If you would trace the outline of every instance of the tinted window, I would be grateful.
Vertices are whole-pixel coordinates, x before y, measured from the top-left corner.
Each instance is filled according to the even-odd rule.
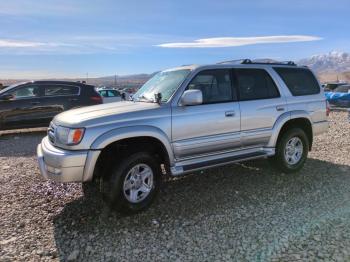
[[[203,104],[210,103],[215,103],[232,101],[234,99],[232,89],[230,77],[230,70],[225,70],[206,70],[201,72],[197,75],[195,77],[189,84],[188,89],[197,89],[202,91],[203,97]]]
[[[119,92],[115,90],[108,90],[108,96],[111,97],[116,97],[120,96]]]
[[[239,90],[240,100],[244,101],[245,100],[267,99],[271,98],[275,98],[280,96],[277,88],[275,84],[270,76],[265,70],[259,69],[235,69],[235,73]]]
[[[47,96],[53,96],[70,95],[78,95],[79,91],[79,87],[75,86],[69,86],[57,85],[54,85],[50,86],[44,86],[44,95]]]
[[[29,86],[21,87],[15,90],[15,91],[11,93],[14,97],[14,99],[20,99],[25,98],[38,97],[40,94],[40,88],[37,86],[31,85]]]
[[[283,80],[294,97],[295,96],[308,95],[317,94],[321,91],[318,83],[316,79],[310,70],[301,68],[288,68],[276,67],[275,70],[280,76]]]

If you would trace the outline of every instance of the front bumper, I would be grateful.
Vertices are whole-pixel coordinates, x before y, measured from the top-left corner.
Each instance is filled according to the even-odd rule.
[[[52,146],[46,136],[42,141],[37,148],[37,156],[39,164],[40,171],[43,177],[47,179],[53,180],[59,182],[82,182],[84,179],[84,169],[86,161],[88,155],[88,151],[73,151],[65,150]]]

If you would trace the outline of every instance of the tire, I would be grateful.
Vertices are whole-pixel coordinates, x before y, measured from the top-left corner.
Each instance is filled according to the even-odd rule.
[[[304,165],[307,158],[308,153],[309,149],[309,141],[305,133],[302,129],[298,128],[292,128],[283,133],[279,139],[276,148],[276,153],[274,157],[270,158],[270,162],[275,166],[281,171],[287,173],[293,173],[299,171]]]
[[[130,155],[123,159],[122,162],[115,166],[112,170],[110,177],[104,181],[103,186],[104,199],[111,208],[123,214],[130,214],[137,213],[146,209],[150,206],[160,189],[161,177],[161,172],[160,165],[154,156],[147,152],[139,152]]]

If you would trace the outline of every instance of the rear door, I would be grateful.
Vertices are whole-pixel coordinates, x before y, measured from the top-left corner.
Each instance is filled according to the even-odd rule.
[[[239,101],[241,112],[241,141],[243,147],[258,147],[267,145],[268,142],[272,134],[272,129],[278,117],[286,111],[286,102],[284,98],[281,94],[276,84],[268,72],[264,69],[242,68],[233,69],[235,78],[235,82],[238,88]]]
[[[313,122],[319,122],[327,120],[326,113],[326,100],[325,95],[321,91],[320,86],[315,76],[308,68],[300,67],[276,67],[272,68],[276,71],[278,77],[280,77],[282,85],[286,86],[285,87],[286,93],[286,98],[288,102],[288,111],[293,111],[297,110],[307,112]]]
[[[79,106],[79,101],[80,87],[78,86],[63,84],[43,84],[42,87],[43,91],[42,100],[42,107],[45,108],[45,116],[44,116],[46,123],[50,122],[54,116],[62,112],[70,109]]]
[[[237,101],[236,93],[232,85],[230,69],[212,69],[199,72],[191,81],[186,89],[198,89],[202,91],[203,97],[203,103],[199,105],[187,106],[175,105],[172,109],[172,138],[175,157],[178,159],[193,157],[205,154],[213,154],[224,151],[239,149],[241,145],[240,142],[240,120],[239,105]]]
[[[27,85],[20,86],[6,93],[13,95],[12,99],[4,101],[0,101],[0,117],[1,129],[8,129],[30,127],[34,127],[43,126],[44,122],[42,115],[45,111],[42,106],[42,91],[41,87],[35,84],[25,84]]]

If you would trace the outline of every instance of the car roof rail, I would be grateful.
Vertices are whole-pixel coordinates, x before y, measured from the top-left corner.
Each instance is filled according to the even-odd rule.
[[[267,62],[253,61],[249,59],[245,59],[242,63],[243,64],[255,64],[272,65],[285,65],[296,66],[295,62],[291,61],[279,61]]]
[[[268,65],[283,65],[296,66],[295,62],[291,61],[284,61],[278,62],[280,61],[266,62],[256,61],[249,59],[240,59],[236,60],[231,60],[219,62],[216,64],[251,64]]]
[[[235,60],[228,60],[219,62],[216,64],[240,64],[247,63],[252,60],[248,59],[237,59]]]

